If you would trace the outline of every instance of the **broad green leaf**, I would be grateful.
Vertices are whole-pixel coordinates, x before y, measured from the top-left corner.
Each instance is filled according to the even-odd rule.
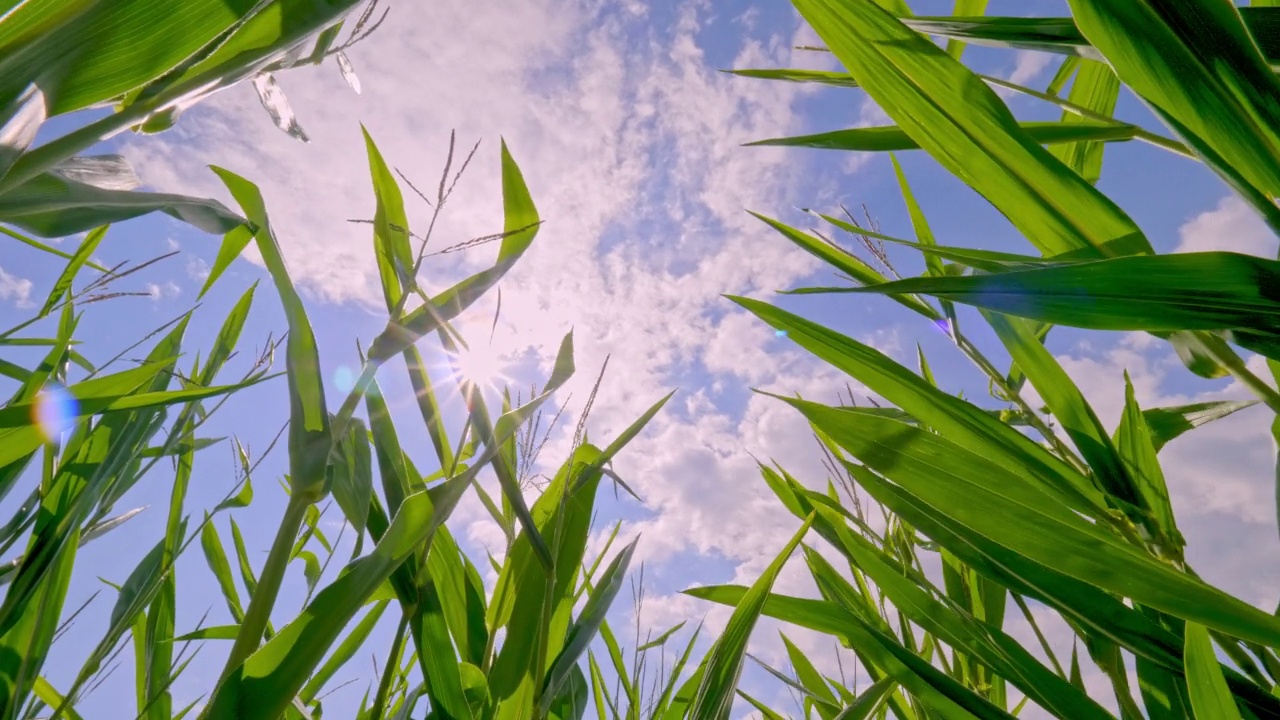
[[[1272,201],[1280,192],[1280,83],[1232,2],[1161,3],[1148,0],[1120,4],[1094,0],[1069,0],[1073,15],[1083,35],[1105,56],[1119,78],[1192,148],[1202,160],[1251,201],[1274,227],[1280,226],[1280,214]]]
[[[158,78],[215,39],[218,34],[257,5],[249,0],[194,0],[177,8],[163,8],[142,0],[121,0],[113,2],[20,3],[0,26],[0,48],[6,57],[4,80],[0,82],[0,104],[8,102],[27,80],[54,66],[63,69],[56,93],[50,104],[50,115],[69,112],[110,100]],[[33,31],[41,34],[41,42],[21,47]]]
[[[808,135],[775,138],[750,142],[747,146],[780,146],[868,152],[888,152],[920,149],[921,145],[914,140],[899,126],[853,128]],[[1121,123],[1107,123],[1082,119],[1068,113],[1075,121],[1026,121],[1019,123],[1021,129],[1034,144],[1045,145],[1078,144],[1084,142],[1121,142],[1133,139],[1137,127]]]
[[[812,516],[806,520],[779,554],[770,564],[743,597],[728,622],[723,632],[709,652],[701,668],[702,679],[698,685],[689,714],[698,720],[719,720],[728,718],[743,665],[748,639],[763,609],[774,582],[794,550],[801,542],[813,522]]]
[[[758,214],[751,214],[772,227],[802,249],[827,263],[856,281],[868,285],[875,285],[887,282],[887,278],[853,254],[819,238]],[[934,309],[918,298],[910,295],[893,296],[894,300],[915,311],[931,318],[940,317]]]
[[[1181,550],[1185,545],[1185,540],[1178,530],[1164,475],[1159,463],[1149,424],[1136,400],[1133,386],[1126,370],[1125,375],[1126,394],[1124,411],[1115,434],[1114,445],[1129,477],[1133,479],[1143,499],[1143,504],[1152,514],[1154,529],[1159,529],[1165,547],[1175,552],[1175,557],[1181,557]]]
[[[1185,657],[1187,682],[1190,701],[1196,720],[1241,720],[1241,716],[1216,659],[1209,633],[1205,627],[1188,621],[1185,630]]]
[[[1166,444],[1184,433],[1202,425],[1228,416],[1234,413],[1258,404],[1254,399],[1249,401],[1212,401],[1167,408],[1155,408],[1144,410],[1142,414],[1149,428],[1153,445],[1157,453]]]
[[[875,349],[809,321],[759,301],[736,297],[731,299],[755,314],[776,329],[787,331],[788,338],[862,383],[870,390],[916,418],[924,424],[966,448],[1018,473],[1036,486],[1050,489],[1056,497],[1052,502],[1062,503],[1094,517],[1105,514],[1106,503],[1100,492],[1085,478],[1023,434],[973,405],[942,392]]]
[[[1106,116],[1113,115],[1121,84],[1108,64],[1091,60],[1081,60],[1067,100],[1094,113]],[[1090,138],[1053,148],[1049,151],[1092,184],[1096,184],[1101,174],[1104,145],[1096,139]],[[1075,112],[1064,110],[1060,121],[1065,125],[1081,125],[1091,122]]]
[[[212,167],[257,228],[254,237],[263,260],[274,282],[284,308],[289,330],[286,349],[290,403],[289,446],[291,490],[296,496],[315,502],[328,492],[325,470],[332,443],[325,401],[323,376],[321,372],[315,338],[303,304],[289,276],[268,219],[261,193],[254,184],[224,169]]]
[[[210,518],[207,518],[201,531],[201,544],[207,563],[217,582],[233,619],[238,623],[242,620],[244,615],[239,596],[227,557],[216,527]]]
[[[401,301],[402,294],[409,291],[414,279],[409,276],[415,264],[409,242],[409,223],[405,212],[402,194],[396,181],[368,131],[362,126],[376,203],[374,219],[374,246],[381,283],[388,312],[394,312]]]
[[[956,0],[952,12],[953,16],[968,17],[982,16],[986,10],[988,0]],[[966,45],[963,41],[955,39],[949,39],[946,44],[945,49],[948,55],[959,61],[962,57]]]
[[[1102,707],[1041,664],[1014,639],[995,627],[985,625],[956,606],[941,601],[893,566],[884,553],[858,534],[850,532],[840,523],[834,526],[840,541],[838,547],[875,585],[901,614],[957,651],[962,650],[1020,689],[1042,707],[1062,717],[1107,719],[1111,717]],[[830,522],[829,511],[819,510],[819,516]]]
[[[578,662],[582,654],[594,639],[615,597],[622,587],[630,561],[638,542],[638,538],[617,554],[605,571],[594,592],[590,594],[576,622],[571,626],[563,647],[550,667],[545,683],[541,712],[546,712],[562,687],[569,681],[572,671],[578,668]]]
[[[1181,330],[1242,330],[1265,336],[1280,335],[1280,305],[1271,295],[1271,288],[1280,287],[1280,262],[1225,251],[1116,258],[995,274],[939,278],[913,278],[853,290],[857,292],[898,293],[922,293],[995,311],[1061,325],[1102,330],[1140,330],[1169,332]]]
[[[372,463],[368,432],[360,419],[352,418],[347,434],[339,439],[333,461],[332,493],[334,497],[356,534],[356,543],[352,556],[360,555],[373,490]]]
[[[848,71],[897,125],[949,170],[985,197],[1047,256],[1087,249],[1098,257],[1151,252],[1151,247],[1134,223],[1116,205],[1033,141],[1018,125],[1011,113],[987,84],[929,40],[868,0],[794,0],[794,4]]]
[[[1034,562],[1183,619],[1204,624],[1227,635],[1265,644],[1280,638],[1280,620],[1150,557],[1047,498],[1043,491],[1018,481],[1010,471],[945,439],[895,421],[848,413],[799,400],[786,400],[869,468],[884,474],[931,506],[945,508],[953,521]]]
[[[159,211],[207,232],[221,234],[243,224],[244,220],[217,201],[172,194],[117,190],[99,187],[65,177],[55,172],[47,172],[26,181],[0,195],[0,220],[42,237],[62,237]]]
[[[389,603],[386,599],[375,604],[329,656],[324,663],[308,681],[299,693],[298,697],[304,704],[312,702],[330,679],[351,659],[364,643],[377,624]]]
[[[1034,330],[1023,320],[994,313],[984,313],[984,317],[991,326],[1020,369],[1026,376],[1089,465],[1101,488],[1112,498],[1120,501],[1124,508],[1134,507],[1145,509],[1136,481],[1129,473],[1101,422],[1081,392],[1047,348],[1033,336]]]

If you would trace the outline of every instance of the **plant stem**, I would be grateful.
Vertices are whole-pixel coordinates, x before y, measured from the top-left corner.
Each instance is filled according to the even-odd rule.
[[[400,659],[410,616],[410,612],[402,612],[393,643],[375,698],[368,717],[374,720],[381,720],[390,691],[391,680],[399,667]]]
[[[219,682],[219,686],[259,647],[289,561],[293,545],[310,503],[291,496],[274,540]]]
[[[955,335],[957,345],[963,354],[973,362],[1003,391],[1007,398],[1019,406],[1030,424],[1052,445],[1061,458],[1086,477],[1089,473],[1088,468],[1051,428],[1046,425],[1020,394],[1009,386],[1003,374],[965,337],[957,331]]]

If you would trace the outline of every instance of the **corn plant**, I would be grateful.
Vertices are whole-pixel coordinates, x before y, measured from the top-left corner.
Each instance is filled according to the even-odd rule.
[[[602,568],[603,551],[588,568],[584,559],[596,492],[603,478],[620,481],[609,462],[666,402],[662,399],[605,448],[587,442],[583,413],[571,456],[531,506],[524,498],[539,443],[521,438],[521,430],[574,371],[572,336],[565,336],[549,380],[526,402],[507,402],[495,419],[476,383],[453,377],[468,413],[461,437],[450,440],[433,380],[418,343],[435,335],[440,356],[453,359],[466,342],[449,323],[494,287],[531,245],[541,222],[517,164],[502,145],[504,230],[481,239],[499,243],[497,264],[431,297],[417,283],[430,230],[415,254],[404,199],[388,165],[369,136],[365,135],[377,204],[372,226],[389,321],[369,346],[356,386],[334,414],[327,408],[312,325],[287,272],[259,191],[250,181],[215,167],[249,221],[228,231],[203,295],[250,242],[255,242],[285,310],[289,333],[283,345],[289,397],[287,505],[266,561],[255,568],[234,518],[230,525],[245,604],[214,516],[250,504],[256,462],[236,439],[240,482],[199,524],[190,523],[184,502],[196,451],[219,442],[198,433],[216,407],[205,404],[279,376],[270,372],[276,343],[270,343],[245,376],[222,386],[214,382],[235,350],[256,291],[250,287],[225,320],[208,356],[184,373],[175,369],[190,314],[183,315],[139,368],[107,374],[74,351],[78,313],[129,272],[120,270],[73,292],[77,277],[107,228],[91,231],[56,284],[46,306],[60,308],[61,321],[47,357],[35,371],[5,363],[21,389],[0,411],[7,416],[0,458],[6,492],[33,475],[24,471],[40,456],[43,470],[29,500],[4,528],[5,548],[26,537],[27,551],[2,570],[9,587],[2,608],[0,676],[4,717],[28,717],[44,708],[69,719],[131,635],[136,662],[138,717],[167,718],[194,712],[194,703],[175,713],[169,688],[205,641],[231,641],[218,685],[207,689],[201,718],[319,717],[322,692],[394,603],[400,618],[378,685],[359,713],[362,718],[406,717],[424,703],[434,718],[583,717],[589,687],[580,666],[628,572],[634,541]],[[78,546],[118,526],[137,511],[110,516],[114,503],[162,460],[173,461],[172,496],[165,536],[120,586],[108,629],[69,687],[59,690],[41,675],[42,663],[65,618],[62,606]],[[174,561],[197,537],[235,623],[176,633]],[[508,538],[492,594],[444,524],[463,495],[474,488]],[[432,472],[420,472],[403,446],[377,383],[378,368],[396,356],[403,358],[438,464]],[[317,588],[323,570],[317,550],[332,559],[338,546],[321,530],[319,503],[331,498],[357,536],[353,558],[330,584]],[[297,561],[305,566],[308,602],[280,629],[269,623],[288,566]],[[54,433],[35,408],[59,400],[71,411]],[[496,500],[476,480],[488,468],[503,490]],[[430,227],[453,188],[442,181]],[[86,378],[73,378],[70,362],[84,367]]]
[[[1096,187],[1106,142],[1143,142],[1210,167],[1275,230],[1280,192],[1280,82],[1274,73],[1276,8],[1203,0],[1181,2],[1070,0],[1071,18],[982,17],[986,3],[957,0],[955,17],[914,17],[904,0],[793,0],[798,10],[843,68],[836,71],[748,68],[738,74],[781,81],[821,83],[868,95],[896,124],[763,141],[768,144],[878,152],[922,149],[1002,213],[1038,254],[1000,253],[946,244],[931,228],[895,158],[893,165],[916,237],[894,238],[846,213],[815,213],[812,231],[759,216],[786,238],[840,272],[848,284],[793,292],[885,295],[946,332],[958,353],[986,375],[996,407],[979,405],[939,390],[923,351],[913,371],[866,344],[756,299],[733,300],[891,405],[828,405],[782,396],[813,427],[830,471],[825,491],[815,490],[778,467],[760,467],[779,502],[841,558],[840,567],[806,544],[803,557],[820,594],[816,600],[772,594],[768,573],[751,588],[724,586],[690,589],[695,596],[736,607],[731,623],[688,692],[694,717],[727,717],[732,675],[742,663],[740,634],[762,614],[829,635],[854,653],[874,684],[854,694],[789,646],[794,675],[783,675],[809,717],[1009,718],[1029,703],[1060,718],[1116,718],[1082,683],[1081,663],[1091,660],[1109,681],[1121,718],[1280,718],[1280,619],[1204,582],[1187,561],[1158,454],[1163,446],[1184,432],[1253,405],[1280,412],[1274,383],[1255,374],[1241,352],[1261,354],[1271,375],[1280,374],[1280,262],[1227,251],[1157,255],[1140,227]],[[1143,331],[1169,342],[1189,369],[1202,377],[1234,376],[1257,400],[1142,409],[1129,383],[1119,427],[1110,433],[1043,341],[1058,325],[1097,330]],[[973,72],[962,61],[966,43],[1058,53],[1063,59],[1047,89],[1036,89]],[[908,279],[878,268],[827,233],[883,256],[885,243],[920,252],[925,273]],[[992,86],[1053,103],[1063,111],[1056,122],[1020,122]],[[1031,608],[1048,608],[1076,637],[1070,659],[1055,654]],[[1145,127],[1113,117],[1122,86],[1150,107],[1164,127]],[[1006,368],[989,359],[965,334],[970,321],[988,324],[1012,361]],[[1038,637],[1040,658],[1008,634],[1007,618],[1016,609]],[[875,519],[858,497],[868,494],[885,514]],[[1024,399],[1028,382],[1046,406],[1042,411]],[[779,714],[746,697],[767,718]],[[732,649],[730,670],[715,664]]]

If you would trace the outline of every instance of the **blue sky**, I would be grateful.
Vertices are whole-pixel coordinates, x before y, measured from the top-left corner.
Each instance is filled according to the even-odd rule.
[[[364,92],[354,95],[332,64],[285,73],[279,79],[312,143],[302,145],[274,128],[248,85],[220,94],[163,135],[118,138],[101,150],[124,152],[151,187],[227,198],[206,165],[225,166],[261,185],[291,272],[304,291],[335,401],[340,369],[357,367],[356,340],[366,343],[383,325],[368,227],[346,221],[373,215],[360,123],[364,123],[390,162],[423,188],[435,187],[451,128],[457,128],[460,152],[481,139],[481,147],[435,233],[440,247],[500,229],[498,146],[505,136],[546,222],[533,249],[509,278],[491,351],[504,358],[518,388],[545,377],[561,336],[574,328],[579,374],[566,390],[569,417],[542,454],[549,471],[566,455],[577,413],[606,354],[612,358],[589,424],[593,438],[609,438],[672,387],[681,391],[615,464],[643,501],[605,499],[599,507],[600,529],[620,519],[625,540],[640,532],[647,593],[640,624],[657,632],[683,619],[705,619],[712,638],[728,614],[677,593],[690,585],[747,581],[769,562],[798,524],[771,500],[751,457],[773,458],[806,482],[826,484],[804,424],[785,407],[749,392],[755,387],[833,401],[845,381],[719,297],[722,292],[768,297],[777,289],[830,282],[831,274],[745,213],[745,208],[807,226],[799,209],[865,205],[887,233],[907,237],[911,231],[887,158],[740,146],[743,141],[885,122],[862,93],[735,78],[716,72],[727,67],[834,67],[826,56],[789,49],[814,40],[787,3],[611,0],[533,0],[500,6],[443,0],[431,3],[394,3],[388,24],[350,54]],[[1211,582],[1269,608],[1280,596],[1272,568],[1278,557],[1269,477],[1273,451],[1259,409],[1178,439],[1162,453],[1193,564]],[[1110,146],[1100,186],[1134,217],[1160,251],[1227,248],[1274,257],[1275,240],[1209,171],[1158,150],[1133,143]],[[220,241],[160,215],[116,225],[99,251],[105,265],[178,251],[178,255],[133,278],[129,288],[151,294],[90,306],[81,330],[90,358],[110,355],[191,306]],[[1048,343],[1111,427],[1118,419],[1126,368],[1145,407],[1242,394],[1230,382],[1202,382],[1183,370],[1167,347],[1138,335],[1062,332]],[[139,484],[118,509],[151,506],[125,526],[81,551],[68,608],[103,590],[55,649],[50,678],[64,686],[71,671],[57,661],[79,657],[104,628],[114,595],[97,577],[119,583],[162,533],[170,476],[161,468]],[[885,299],[818,295],[776,302],[863,340],[912,366],[919,341],[946,389],[985,398],[985,385],[941,334]],[[1030,246],[982,200],[917,151],[899,158],[941,244],[1027,252]],[[0,252],[0,326],[13,325],[41,303],[60,267],[12,243]],[[207,432],[235,436],[260,453],[287,417],[284,384],[277,382],[227,403]],[[277,452],[256,471],[254,505],[233,514],[260,564],[283,506],[284,453]],[[228,621],[227,610],[196,546],[179,562],[179,631]],[[229,307],[263,272],[251,253],[233,267],[195,313],[188,352],[207,346]],[[235,464],[225,443],[200,455],[186,506],[195,519],[233,485]],[[965,60],[985,72],[1044,86],[1055,62],[1038,54],[971,49]],[[401,368],[390,366],[379,377],[413,457],[431,457]],[[501,537],[477,501],[462,504],[450,527],[479,562]],[[239,362],[285,325],[269,283],[260,286]],[[373,675],[369,654],[389,641],[386,627],[337,680],[360,679],[332,696],[332,715],[347,715]],[[226,649],[210,642],[174,688],[179,706],[213,683]],[[427,263],[424,283],[435,290],[493,260],[492,246]],[[93,699],[106,718],[132,700],[128,655]],[[991,1],[991,14],[1062,14],[1065,3]],[[757,630],[753,652],[784,666],[776,625],[765,621]],[[278,608],[282,619],[295,612],[304,593],[301,565],[292,570]],[[744,679],[755,695],[790,709],[786,693],[753,670]],[[829,642],[789,629],[788,634],[835,673]],[[1008,99],[1019,117],[1051,120],[1057,113],[1026,98]],[[808,594],[802,568],[790,567],[779,583],[782,592]],[[1118,114],[1153,127],[1149,113],[1130,97],[1122,97]],[[487,336],[493,305],[471,311],[472,338]],[[623,636],[634,620],[625,597],[613,615]],[[921,14],[946,14],[950,2],[912,2]],[[424,224],[431,210],[410,197],[411,222]],[[919,258],[893,254],[903,274],[917,272]],[[225,514],[217,522],[225,544],[231,542]],[[325,516],[336,534],[339,514]]]

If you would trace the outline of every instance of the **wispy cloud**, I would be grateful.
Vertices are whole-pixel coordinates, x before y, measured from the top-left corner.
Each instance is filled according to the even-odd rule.
[[[30,280],[10,274],[0,267],[0,300],[13,302],[18,308],[27,308],[32,306],[30,299],[33,285]]]

